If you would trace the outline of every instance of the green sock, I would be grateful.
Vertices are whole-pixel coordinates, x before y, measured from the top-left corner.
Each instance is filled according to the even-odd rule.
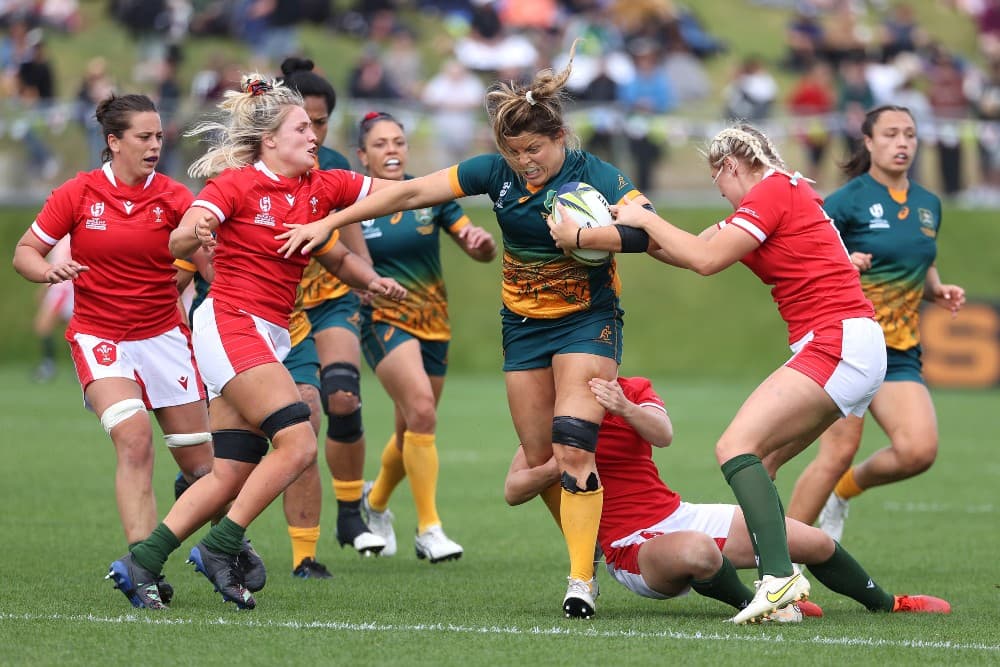
[[[240,552],[245,534],[245,529],[227,517],[222,518],[209,532],[202,541],[205,547],[214,551],[235,555]]]
[[[153,531],[147,539],[137,544],[130,550],[136,563],[155,575],[160,574],[169,555],[181,545],[180,541],[165,524],[160,523]]]
[[[791,576],[793,572],[788,550],[784,519],[780,501],[775,487],[757,456],[750,454],[743,454],[734,457],[723,464],[721,468],[726,480],[730,485],[742,509],[758,562],[758,570],[762,577],[766,574],[781,577]]]
[[[894,603],[894,596],[888,593],[874,582],[863,568],[838,542],[833,555],[826,562],[816,565],[809,565],[808,569],[821,583],[834,592],[850,597],[863,605],[870,611],[892,611]]]
[[[740,579],[735,568],[727,558],[723,555],[723,563],[719,570],[707,580],[691,580],[691,589],[704,596],[719,600],[740,610],[749,603],[754,594]]]

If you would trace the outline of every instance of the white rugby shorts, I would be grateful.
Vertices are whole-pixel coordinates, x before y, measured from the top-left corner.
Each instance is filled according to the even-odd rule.
[[[880,326],[872,318],[852,318],[816,328],[790,346],[794,354],[785,365],[798,371],[817,382],[835,402],[843,415],[863,416],[883,381],[886,370],[886,343]]]
[[[93,381],[106,378],[123,378],[135,381],[140,385],[147,410],[182,405],[205,399],[205,392],[192,350],[187,328],[180,325],[164,333],[148,339],[124,341],[115,341],[67,329],[67,336],[80,385],[85,389]]]
[[[244,311],[219,302],[212,298],[208,298],[194,311],[192,337],[196,359],[208,390],[209,399],[221,395],[223,387],[236,375],[257,366],[284,360],[291,348],[289,333],[287,329]]]
[[[682,501],[674,512],[660,521],[612,542],[610,551],[605,554],[607,570],[617,581],[631,591],[641,596],[654,599],[665,599],[687,595],[689,588],[674,596],[665,595],[649,588],[639,572],[638,561],[638,551],[644,543],[661,535],[684,531],[701,531],[713,538],[721,551],[728,537],[737,505],[729,504],[695,504]]]

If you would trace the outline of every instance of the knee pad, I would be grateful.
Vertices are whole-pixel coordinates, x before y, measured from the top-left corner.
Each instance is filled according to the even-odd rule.
[[[328,437],[339,442],[353,443],[359,440],[364,433],[361,414],[361,407],[347,415],[341,415],[329,414],[327,432]]]
[[[597,491],[600,487],[598,476],[594,473],[590,473],[586,481],[585,489],[580,487],[576,478],[568,473],[563,471],[561,478],[561,487],[571,493],[586,492],[590,492]]]
[[[311,413],[310,409],[306,403],[302,401],[297,401],[274,412],[264,419],[260,427],[269,440],[273,440],[276,433],[286,428],[299,423],[309,422]]]
[[[592,453],[596,453],[599,424],[570,416],[555,416],[552,422],[552,442],[580,449]]]
[[[235,429],[228,429],[212,432],[215,458],[232,460],[254,464],[259,464],[261,460],[268,450],[269,446],[267,439],[250,431]]]
[[[101,414],[100,419],[105,431],[109,435],[114,427],[122,422],[138,413],[146,411],[146,406],[142,400],[133,398],[120,401],[111,405]]]
[[[197,433],[175,434],[165,434],[164,439],[168,448],[178,448],[199,445],[205,443],[210,442],[212,438],[212,434],[207,432],[201,432]]]
[[[325,412],[330,415],[329,398],[338,391],[354,394],[360,402],[360,373],[358,367],[348,362],[337,362],[323,367],[320,372],[321,390],[321,396]]]

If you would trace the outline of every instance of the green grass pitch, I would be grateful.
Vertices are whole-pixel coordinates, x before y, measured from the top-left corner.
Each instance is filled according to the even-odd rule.
[[[253,612],[239,612],[225,604],[183,560],[196,535],[172,556],[165,571],[178,592],[170,612],[134,611],[104,577],[108,563],[125,551],[113,499],[113,451],[97,420],[80,406],[79,390],[65,363],[56,384],[39,386],[27,382],[29,368],[15,364],[0,368],[0,428],[5,435],[0,532],[0,665],[110,665],[142,663],[172,665],[295,665],[658,664],[717,665],[754,663],[984,665],[1000,662],[1000,631],[997,624],[1000,473],[994,438],[1000,429],[999,392],[934,392],[942,434],[939,461],[926,475],[864,494],[853,503],[843,543],[890,592],[939,594],[954,604],[951,616],[875,615],[815,584],[812,596],[826,614],[797,626],[735,627],[722,623],[732,613],[720,603],[695,596],[660,603],[632,595],[602,572],[598,615],[592,622],[564,621],[559,610],[568,565],[563,543],[540,502],[510,509],[502,501],[502,484],[515,439],[506,408],[501,373],[449,377],[439,419],[439,508],[448,533],[467,549],[461,560],[432,566],[416,559],[411,548],[415,517],[407,484],[401,485],[392,501],[400,547],[397,557],[363,560],[336,545],[333,535],[334,500],[327,484],[319,557],[336,575],[331,581],[293,579],[283,515],[277,502],[251,526],[250,535],[268,563],[270,576]],[[663,476],[690,501],[733,502],[712,455],[714,439],[753,385],[749,382],[696,382],[654,378],[676,422],[675,445],[655,454]],[[390,429],[390,407],[372,375],[364,377],[369,478]],[[173,465],[162,444],[157,447],[156,486],[162,515],[172,498]],[[777,480],[785,498],[808,452],[788,465]],[[870,427],[862,453],[885,443],[877,429]]]

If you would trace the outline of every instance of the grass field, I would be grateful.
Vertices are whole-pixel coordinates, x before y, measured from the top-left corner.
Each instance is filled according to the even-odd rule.
[[[110,561],[125,552],[112,494],[113,451],[94,417],[79,407],[79,391],[65,366],[54,385],[27,384],[28,365],[0,367],[0,430],[6,434],[0,525],[0,665],[252,665],[653,664],[718,665],[758,663],[828,665],[857,664],[994,665],[1000,661],[1000,631],[997,623],[1000,465],[993,442],[1000,427],[1000,392],[934,392],[943,439],[937,464],[923,476],[862,495],[853,503],[844,543],[888,591],[939,594],[953,603],[952,616],[875,615],[815,584],[812,598],[824,607],[825,616],[794,627],[733,627],[721,623],[731,612],[718,602],[694,596],[665,603],[637,598],[602,574],[597,618],[590,622],[566,622],[559,613],[567,562],[562,543],[540,502],[509,509],[502,502],[502,484],[514,441],[499,373],[450,377],[439,417],[440,476],[439,506],[447,531],[467,549],[462,560],[432,566],[413,557],[411,537],[415,519],[407,485],[401,486],[392,502],[401,549],[395,558],[362,560],[333,541],[333,494],[327,494],[319,557],[336,575],[332,581],[305,581],[291,578],[290,550],[279,505],[270,507],[249,533],[270,567],[270,578],[254,612],[240,612],[223,604],[204,579],[182,563],[193,538],[167,564],[166,573],[178,592],[169,613],[136,612],[102,577]],[[691,381],[657,380],[673,416],[678,436],[673,447],[656,453],[662,474],[689,500],[730,502],[732,497],[713,460],[712,442],[753,383]],[[369,447],[367,475],[372,476],[389,428],[389,405],[372,377],[365,375],[365,415]],[[155,471],[161,514],[169,506],[174,468],[161,446]],[[792,461],[778,480],[785,498],[804,461]],[[862,449],[867,452],[885,442],[873,427]]]

